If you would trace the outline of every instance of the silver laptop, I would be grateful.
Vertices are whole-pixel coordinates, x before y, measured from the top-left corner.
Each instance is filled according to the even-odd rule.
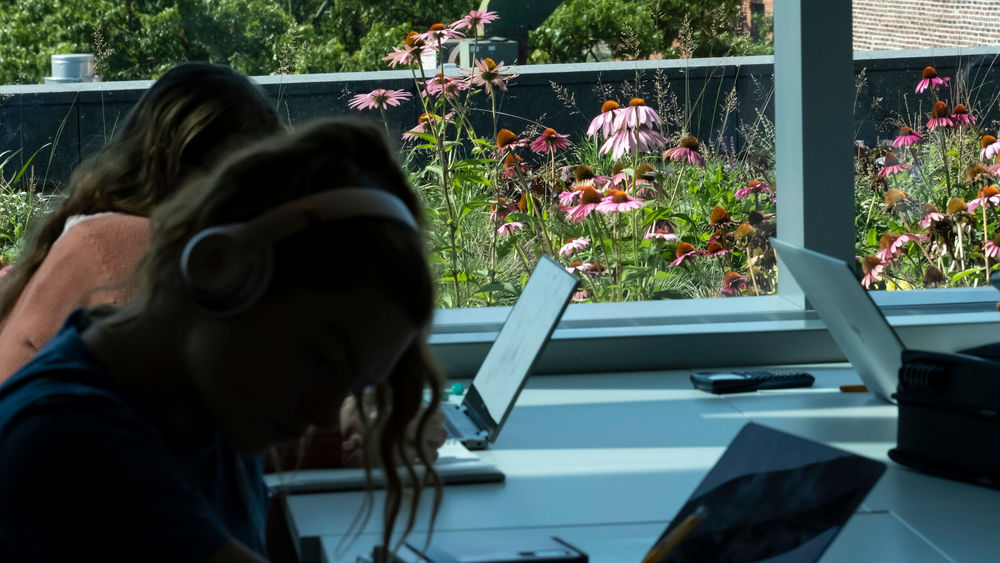
[[[896,391],[899,370],[902,365],[902,353],[905,348],[898,336],[844,261],[771,238],[771,242],[781,260],[792,274],[838,345],[870,391],[890,402],[894,402],[892,396]]]
[[[495,441],[530,373],[561,317],[579,282],[578,278],[552,259],[543,256],[535,269],[479,369],[461,404],[443,403],[442,408],[446,418],[445,425],[450,438],[460,441],[469,449],[483,449]]]

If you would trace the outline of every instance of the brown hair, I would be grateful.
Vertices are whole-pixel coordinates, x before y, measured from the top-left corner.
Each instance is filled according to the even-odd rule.
[[[188,291],[180,272],[180,258],[187,241],[200,230],[216,225],[249,220],[278,205],[315,193],[345,187],[369,187],[383,189],[399,197],[422,224],[421,204],[385,141],[382,131],[369,122],[342,118],[323,119],[289,134],[272,137],[231,156],[211,174],[197,180],[179,196],[162,205],[152,216],[152,246],[141,271],[143,288],[138,298],[109,321],[122,322],[136,315],[158,315]],[[274,244],[275,272],[264,298],[308,286],[334,291],[349,291],[358,287],[375,288],[404,311],[417,328],[427,329],[434,309],[433,283],[421,236],[406,225],[382,219],[356,218],[321,224]],[[433,485],[435,515],[441,499],[441,482],[425,449],[418,447],[418,457],[427,469],[421,477],[406,453],[406,428],[419,414],[425,389],[430,388],[432,405],[441,401],[442,378],[427,357],[425,339],[419,336],[404,354],[387,379],[374,388],[377,416],[367,427],[366,471],[371,467],[375,447],[387,480],[383,542],[388,549],[393,528],[402,506],[404,489],[412,485],[414,490],[404,535],[412,530],[423,486]],[[418,418],[417,443],[421,445],[434,413],[428,409]],[[409,478],[401,480],[396,469],[401,461]]]
[[[157,206],[174,193],[194,174],[205,171],[232,150],[280,129],[276,111],[261,89],[242,74],[225,67],[201,63],[192,63],[179,66],[167,72],[146,91],[112,139],[99,151],[78,165],[68,182],[65,198],[31,235],[23,252],[5,279],[0,294],[0,325],[5,319],[63,231],[67,219],[74,215],[115,212],[148,217]]]

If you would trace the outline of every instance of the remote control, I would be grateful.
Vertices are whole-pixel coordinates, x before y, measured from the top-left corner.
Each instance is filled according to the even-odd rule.
[[[775,370],[753,369],[728,372],[698,372],[691,374],[690,379],[695,388],[711,393],[720,394],[755,391],[762,389],[777,389],[803,387],[810,387],[814,382],[814,377],[809,373],[798,370]]]

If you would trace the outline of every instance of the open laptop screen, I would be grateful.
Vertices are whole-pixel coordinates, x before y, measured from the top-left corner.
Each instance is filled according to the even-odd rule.
[[[707,561],[754,561],[807,563],[817,561],[886,469],[882,463],[753,423],[747,423],[673,520],[661,538],[702,505],[706,510],[706,516],[661,562]]]
[[[555,261],[543,256],[539,262],[475,376],[470,392],[481,398],[492,422],[500,426],[531,370],[567,305],[579,281],[575,275],[568,272]]]
[[[791,272],[809,302],[813,306],[835,341],[867,387],[885,400],[891,401],[896,389],[904,346],[879,309],[851,271],[849,266],[843,261],[772,238],[771,242],[779,258]]]

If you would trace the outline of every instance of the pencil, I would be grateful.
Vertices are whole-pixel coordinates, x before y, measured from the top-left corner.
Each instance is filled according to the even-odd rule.
[[[667,555],[703,520],[707,513],[707,508],[703,505],[697,508],[673,530],[653,547],[647,555],[643,558],[642,563],[656,563],[662,559]]]

